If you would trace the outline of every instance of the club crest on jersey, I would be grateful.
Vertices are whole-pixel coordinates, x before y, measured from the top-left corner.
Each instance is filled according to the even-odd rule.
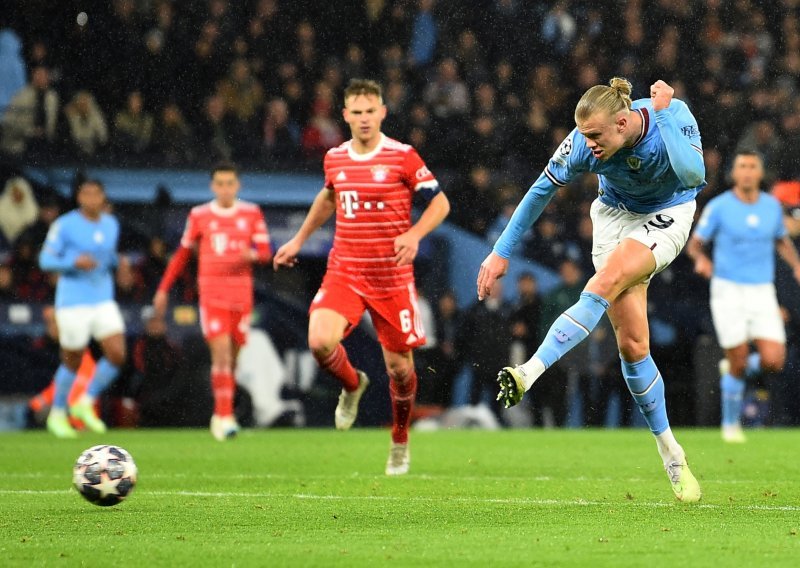
[[[642,164],[642,160],[635,156],[631,156],[626,159],[627,166],[633,170],[639,170]]]
[[[389,168],[383,165],[376,165],[371,168],[372,177],[374,181],[380,183],[386,181],[389,172]]]

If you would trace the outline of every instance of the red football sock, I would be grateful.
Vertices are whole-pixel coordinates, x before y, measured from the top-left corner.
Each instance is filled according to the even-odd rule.
[[[324,359],[314,356],[321,368],[326,370],[341,382],[346,391],[351,392],[357,389],[359,384],[359,378],[356,370],[352,365],[343,346],[338,344],[334,351]]]
[[[390,379],[390,393],[392,404],[393,423],[392,430],[392,442],[404,444],[408,442],[408,432],[412,412],[417,390],[417,377],[416,373],[413,369],[410,375],[405,382],[401,384],[393,379]]]
[[[211,375],[211,383],[214,399],[214,414],[225,417],[233,415],[233,404],[235,389],[235,381],[231,370],[212,370]]]

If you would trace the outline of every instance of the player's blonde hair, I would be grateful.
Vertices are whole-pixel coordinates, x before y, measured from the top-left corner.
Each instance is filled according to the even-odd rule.
[[[373,95],[377,97],[381,103],[383,102],[382,95],[382,89],[379,83],[372,80],[355,78],[350,80],[350,81],[344,92],[344,97],[345,103],[350,96],[369,95]]]
[[[613,116],[622,111],[630,111],[632,103],[631,95],[632,91],[632,85],[627,79],[620,77],[615,77],[610,80],[609,85],[596,85],[586,91],[577,104],[574,115],[575,123],[581,123],[594,114],[601,111]]]

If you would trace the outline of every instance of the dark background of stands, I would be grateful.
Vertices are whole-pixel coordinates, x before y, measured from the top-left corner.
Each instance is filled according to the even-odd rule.
[[[0,237],[1,266],[11,269],[10,283],[0,277],[0,302],[39,305],[52,301],[52,283],[32,262],[54,212],[71,208],[70,190],[82,175],[113,170],[138,191],[115,193],[114,207],[124,226],[121,247],[131,264],[119,300],[138,307],[147,303],[180,232],[188,207],[202,199],[145,172],[160,171],[198,181],[214,160],[231,157],[251,173],[282,182],[246,188],[278,228],[296,222],[309,201],[303,188],[319,180],[323,153],[348,136],[340,114],[342,88],[351,77],[370,77],[382,82],[389,111],[385,132],[415,146],[441,180],[454,206],[449,223],[483,242],[484,255],[528,186],[571,127],[574,102],[587,87],[623,74],[634,84],[634,96],[645,96],[651,81],[668,80],[696,114],[703,137],[708,185],[699,198],[699,206],[726,188],[726,170],[736,148],[756,148],[765,157],[768,190],[774,182],[800,180],[800,3],[789,0],[638,1],[598,3],[585,1],[527,2],[516,0],[342,0],[335,2],[192,0],[118,0],[99,2],[25,0],[0,15],[0,27],[19,38],[19,52],[5,36],[0,42],[1,69],[24,68],[23,81],[0,99],[2,116],[0,182],[22,174],[32,183],[41,218],[13,241]],[[707,306],[707,283],[692,274],[692,263],[683,255],[650,285],[654,348],[669,383],[668,399],[674,423],[716,423],[716,349]],[[596,192],[596,179],[588,175],[560,192],[517,252],[543,278],[576,267],[583,281],[592,273],[587,209]],[[286,320],[294,342],[304,341],[305,308],[324,270],[325,238],[292,275],[260,271],[257,292],[267,318],[281,306],[297,316]],[[474,277],[448,271],[445,240],[433,238],[418,265],[420,286],[446,343],[458,344],[457,364],[475,365],[464,351],[474,337],[449,337],[450,321],[439,314],[440,299],[455,286],[462,323],[477,313],[461,283]],[[521,341],[527,352],[534,348],[556,293],[570,294],[571,286],[540,285],[537,303],[518,297],[515,279],[508,278],[497,345]],[[39,341],[43,326],[13,328],[3,323],[2,392],[34,392],[49,374],[30,371],[35,357],[9,346]],[[778,295],[787,308],[790,352],[788,370],[771,385],[772,401],[798,400],[800,295],[788,272],[779,266]],[[557,424],[566,424],[571,405],[563,401],[566,377],[577,374],[581,392],[595,391],[609,379],[620,383],[618,368],[601,358],[588,369],[566,359],[563,372],[535,402],[557,408]],[[426,374],[435,392],[422,394],[441,404],[453,402],[452,385],[459,380]],[[191,273],[175,289],[173,301],[190,304],[197,300]],[[774,406],[771,421],[798,424],[798,408]],[[382,421],[388,408],[376,394],[375,424]],[[85,26],[75,23],[81,10],[89,16]]]

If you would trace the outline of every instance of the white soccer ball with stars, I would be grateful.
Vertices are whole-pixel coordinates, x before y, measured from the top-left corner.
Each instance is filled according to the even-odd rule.
[[[78,458],[73,468],[73,484],[78,491],[87,501],[100,506],[111,506],[120,503],[132,492],[137,480],[137,468],[130,454],[121,447],[110,445],[98,445],[85,450]]]

